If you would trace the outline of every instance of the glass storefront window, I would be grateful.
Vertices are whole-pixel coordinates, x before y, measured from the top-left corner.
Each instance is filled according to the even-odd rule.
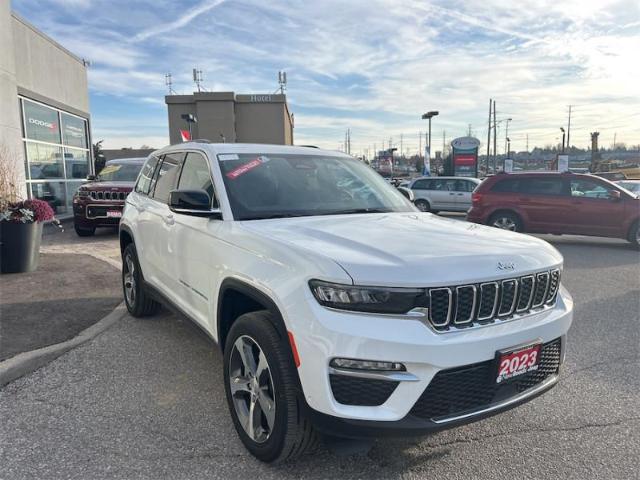
[[[89,173],[89,158],[88,151],[70,148],[65,148],[66,178],[69,179],[85,179]]]
[[[57,215],[66,213],[72,211],[67,209],[67,205],[66,182],[32,182],[31,185],[32,196],[39,199],[46,201],[51,207]]]
[[[59,119],[57,111],[39,104],[24,100],[23,105],[25,128],[25,137],[29,139],[52,143],[61,144]]]
[[[85,183],[84,181],[70,181],[66,183],[66,203],[67,213],[73,213],[73,202],[72,204],[74,194],[75,194],[79,187]]]
[[[26,156],[25,166],[28,190],[30,198],[37,198],[47,201],[57,215],[64,216],[73,214],[72,197],[75,192],[91,172],[91,155],[87,120],[51,107],[20,97],[21,110],[24,128],[23,134]]]
[[[87,148],[86,121],[77,117],[65,113],[61,113],[63,138],[64,144],[68,146],[83,148]]]
[[[61,147],[31,142],[26,142],[27,160],[29,163],[30,180],[36,180],[50,178],[64,178],[63,152]]]

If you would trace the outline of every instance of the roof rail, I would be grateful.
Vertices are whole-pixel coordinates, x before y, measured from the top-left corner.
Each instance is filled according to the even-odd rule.
[[[208,144],[213,143],[213,142],[207,139],[192,139],[194,140],[190,140],[190,142],[197,143],[203,143]]]

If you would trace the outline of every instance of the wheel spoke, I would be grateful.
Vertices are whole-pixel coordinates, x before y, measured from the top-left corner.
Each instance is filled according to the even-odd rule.
[[[263,388],[260,388],[258,396],[258,402],[266,420],[269,428],[269,434],[273,429],[275,418],[275,403],[273,400]]]
[[[246,377],[241,376],[237,376],[230,379],[230,387],[232,395],[235,396],[239,392],[250,394],[251,391],[249,385],[250,380]]]
[[[268,372],[268,364],[265,356],[263,352],[261,350],[258,357],[258,364],[256,368],[255,375],[259,380],[260,378],[264,372]]]
[[[253,397],[250,402],[248,418],[248,429],[247,433],[253,440],[257,440],[255,416],[256,416],[256,402]]]
[[[240,337],[235,343],[235,346],[241,358],[243,364],[244,370],[245,375],[252,374],[250,375],[255,376],[256,372],[256,364],[251,346],[248,341],[245,341],[244,337]]]

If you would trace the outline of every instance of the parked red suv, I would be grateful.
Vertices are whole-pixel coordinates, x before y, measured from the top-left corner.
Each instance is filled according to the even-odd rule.
[[[73,198],[74,226],[76,233],[80,236],[90,236],[94,234],[97,227],[118,227],[126,197],[132,191],[139,172],[147,158],[128,158],[108,161],[100,173],[88,183],[83,185],[78,189]]]
[[[585,235],[624,238],[640,247],[640,197],[607,180],[591,175],[567,173],[542,172],[534,173],[500,174],[486,178],[472,193],[472,206],[467,215],[468,221],[520,232]]]

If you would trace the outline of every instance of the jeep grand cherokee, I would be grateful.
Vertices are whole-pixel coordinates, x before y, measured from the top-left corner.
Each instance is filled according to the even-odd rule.
[[[315,444],[319,432],[348,437],[421,434],[478,420],[529,400],[552,387],[558,380],[574,303],[561,284],[562,256],[546,242],[520,234],[422,213],[368,166],[345,154],[312,148],[264,145],[189,143],[160,149],[149,157],[126,204],[120,227],[123,290],[128,311],[137,318],[156,312],[159,302],[168,303],[201,326],[222,347],[226,398],[235,428],[246,448],[261,461],[273,462],[295,457]]]

